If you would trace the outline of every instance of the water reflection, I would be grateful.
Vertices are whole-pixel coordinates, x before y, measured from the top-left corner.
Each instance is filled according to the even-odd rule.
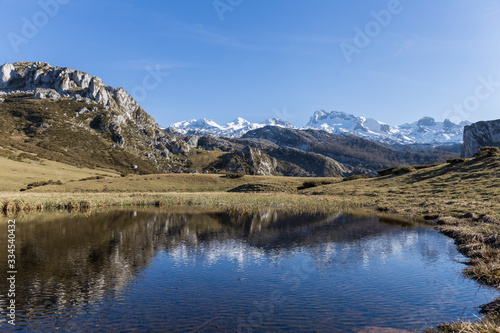
[[[476,293],[476,288],[471,281],[461,279],[458,273],[461,268],[455,261],[462,258],[450,240],[427,228],[407,228],[388,223],[381,223],[377,217],[356,217],[344,215],[292,215],[271,210],[245,214],[231,214],[215,211],[118,211],[85,216],[54,218],[44,222],[40,216],[28,221],[19,220],[16,234],[18,271],[17,280],[18,328],[50,331],[54,329],[84,331],[132,330],[159,331],[213,330],[268,331],[294,330],[305,331],[358,331],[369,326],[421,329],[426,325],[476,314],[474,307],[492,299],[494,293],[486,290]],[[1,279],[5,282],[6,256],[6,250],[0,259]],[[6,289],[4,283],[0,287],[2,309],[5,304]],[[6,238],[0,239],[0,249],[7,249]],[[9,328],[2,313],[1,329]]]

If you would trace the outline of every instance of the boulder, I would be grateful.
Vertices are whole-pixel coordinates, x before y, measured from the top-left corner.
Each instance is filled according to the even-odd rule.
[[[53,100],[57,100],[61,98],[61,96],[56,90],[52,89],[40,88],[36,88],[34,96],[34,99],[44,99],[49,98]]]
[[[89,111],[88,109],[84,107],[84,108],[81,109],[76,112],[75,113],[74,117],[76,117],[80,115],[90,113],[90,109]]]

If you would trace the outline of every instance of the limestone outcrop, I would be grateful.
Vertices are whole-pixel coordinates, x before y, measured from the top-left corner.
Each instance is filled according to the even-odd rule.
[[[474,123],[464,128],[464,142],[462,148],[462,156],[467,158],[471,157],[478,152],[478,148],[486,146],[491,146],[500,147],[500,119],[498,120],[486,121],[482,121]]]

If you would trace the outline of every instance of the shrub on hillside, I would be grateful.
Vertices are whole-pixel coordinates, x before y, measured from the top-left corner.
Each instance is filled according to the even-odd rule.
[[[17,156],[17,160],[27,159],[29,160],[38,161],[36,162],[42,161],[38,157],[32,154],[30,154],[24,152],[22,153],[21,153]]]
[[[380,170],[378,172],[379,176],[383,176],[392,175],[395,170],[400,168],[396,167],[391,167],[391,168]]]
[[[318,186],[331,184],[334,182],[330,180],[310,180],[308,181],[304,181],[302,185],[303,186],[298,187],[299,190],[303,189],[316,187]]]
[[[354,174],[356,175],[352,175],[343,179],[343,181],[348,181],[360,179],[364,179],[369,178],[369,176],[365,174]]]
[[[394,175],[398,175],[407,173],[414,172],[417,170],[415,167],[411,166],[405,166],[401,167],[394,167],[386,169],[380,170],[379,169],[378,173],[380,176]]]
[[[464,163],[467,160],[464,158],[456,158],[452,159],[449,159],[448,158],[447,163],[454,164]]]
[[[411,166],[403,166],[405,167],[401,167],[398,173],[399,174],[415,172],[416,170],[416,168]]]
[[[493,156],[500,155],[500,150],[498,147],[486,146],[485,147],[481,147],[477,150],[479,150],[479,157],[484,156]]]
[[[424,165],[418,165],[412,166],[417,170],[419,170],[428,168],[438,166],[442,164],[442,163],[437,162],[439,163],[428,164]]]
[[[62,185],[62,182],[59,180],[56,181],[50,180],[46,181],[44,181],[34,182],[27,185],[27,188],[19,190],[22,191],[24,191],[29,190],[33,188],[49,185]]]
[[[227,173],[225,174],[227,178],[234,179],[242,178],[245,175],[241,173]]]
[[[104,179],[104,177],[102,176],[94,176],[86,178],[85,178],[78,180],[81,181],[96,180]]]

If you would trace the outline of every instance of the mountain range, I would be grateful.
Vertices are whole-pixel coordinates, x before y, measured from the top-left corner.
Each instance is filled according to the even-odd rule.
[[[447,119],[440,123],[429,117],[425,117],[415,122],[396,126],[384,123],[375,119],[358,116],[337,111],[328,112],[320,110],[314,113],[307,124],[302,127],[297,127],[289,122],[275,118],[267,120],[261,123],[252,123],[240,117],[231,122],[224,125],[219,125],[215,121],[204,119],[183,121],[172,124],[167,128],[172,132],[187,135],[207,135],[236,138],[241,137],[250,131],[269,125],[292,129],[318,129],[333,134],[344,135],[349,134],[358,136],[373,141],[390,144],[429,144],[436,145],[457,144],[462,142],[464,126],[469,125],[466,121],[456,124]]]
[[[0,157],[29,162],[47,159],[79,167],[113,169],[123,174],[181,173],[197,172],[265,175],[341,177],[357,174],[377,175],[377,170],[400,165],[430,164],[458,157],[460,148],[455,145],[390,145],[383,142],[420,142],[404,134],[402,127],[394,127],[361,117],[332,112],[317,111],[308,125],[300,129],[287,122],[277,119],[270,119],[263,123],[253,124],[241,118],[222,126],[207,120],[182,122],[164,131],[156,122],[124,89],[107,86],[99,77],[65,67],[52,66],[44,62],[18,62],[0,67]],[[407,128],[427,138],[426,133],[435,133],[428,137],[449,139],[446,143],[457,141],[455,131],[461,130],[450,122],[438,123],[428,117]],[[405,141],[391,141],[382,135],[390,134],[396,139],[399,132]],[[341,121],[342,126],[335,125]]]
[[[224,125],[220,125],[214,121],[205,119],[205,118],[196,120],[196,119],[178,122],[170,125],[168,129],[173,132],[185,135],[208,135],[222,137],[238,138],[252,130],[268,126],[274,126],[286,128],[296,128],[291,123],[277,118],[272,118],[260,123],[253,123],[243,118],[239,117],[234,120]]]

